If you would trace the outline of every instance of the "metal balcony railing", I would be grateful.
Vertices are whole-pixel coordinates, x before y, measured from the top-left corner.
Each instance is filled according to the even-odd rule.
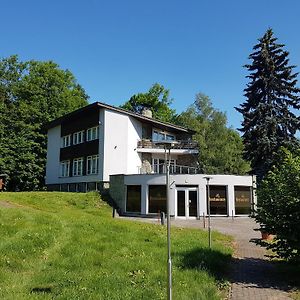
[[[199,174],[200,172],[199,168],[190,166],[178,165],[170,165],[170,174]],[[149,168],[144,167],[140,167],[139,170],[139,174],[161,174],[166,173],[166,169],[165,164],[158,164],[151,166],[151,170],[149,170]]]
[[[198,143],[194,141],[190,140],[176,140],[178,143],[173,146],[172,149],[180,149],[193,150],[198,148]],[[159,141],[155,141],[148,139],[143,139],[139,141],[137,147],[140,148],[149,148],[164,149],[164,146],[162,145],[158,145],[157,142]]]

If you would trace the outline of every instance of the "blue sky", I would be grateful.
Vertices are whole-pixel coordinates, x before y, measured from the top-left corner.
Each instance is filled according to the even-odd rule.
[[[1,0],[1,16],[0,20],[1,30],[1,58],[17,53],[21,60],[35,59],[40,60],[52,60],[58,63],[62,68],[71,70],[90,97],[90,102],[99,101],[118,106],[123,103],[136,93],[147,91],[153,83],[158,82],[170,90],[170,96],[174,99],[173,106],[179,113],[193,103],[196,93],[201,92],[209,95],[215,108],[227,113],[229,126],[240,127],[241,117],[233,108],[244,101],[243,90],[245,88],[247,71],[241,67],[248,62],[247,58],[258,38],[262,36],[268,27],[272,27],[280,42],[285,44],[290,54],[290,63],[300,67],[300,20],[299,16],[300,2],[291,0],[281,1],[275,0],[229,1],[216,0],[206,1],[194,0],[189,1],[167,0],[117,0],[104,1],[98,0],[53,0],[49,1],[37,0]]]

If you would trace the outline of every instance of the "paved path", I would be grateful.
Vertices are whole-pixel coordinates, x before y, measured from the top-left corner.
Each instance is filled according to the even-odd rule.
[[[289,287],[278,279],[276,274],[276,270],[272,263],[265,257],[265,249],[255,244],[254,241],[260,238],[260,232],[252,230],[258,227],[254,220],[246,217],[240,217],[233,220],[230,218],[213,218],[211,223],[212,229],[234,237],[236,246],[231,273],[231,278],[232,284],[229,299],[234,300],[281,300],[290,299],[288,293]],[[203,228],[203,220],[172,220],[172,225],[180,227]],[[158,223],[158,220],[152,219],[143,219],[147,222],[154,222]]]

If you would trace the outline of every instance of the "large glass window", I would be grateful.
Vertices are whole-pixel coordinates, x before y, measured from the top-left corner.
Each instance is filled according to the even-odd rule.
[[[61,162],[60,163],[60,176],[63,177],[69,177],[70,175],[70,161],[63,161]]]
[[[67,136],[63,136],[61,139],[61,146],[62,148],[69,147],[71,144],[71,135],[65,135]]]
[[[153,141],[158,141],[171,140],[175,140],[175,136],[171,134],[161,131],[157,130],[153,130],[153,138],[152,136]]]
[[[210,186],[210,198],[209,196],[210,202],[210,212],[213,216],[213,214],[218,215],[227,215],[227,199],[226,186]]]
[[[87,129],[86,138],[87,142],[88,141],[94,140],[99,138],[99,127],[97,126],[95,127],[94,127]]]
[[[149,213],[153,213],[164,212],[166,213],[166,185],[149,185]]]
[[[127,188],[127,195],[126,208],[126,212],[132,212],[141,213],[141,186],[139,185],[128,185]]]
[[[98,163],[99,157],[98,155],[94,155],[92,156],[88,156],[87,159],[87,175],[96,174],[98,174]]]
[[[73,176],[81,176],[83,173],[83,158],[77,158],[73,160]]]
[[[251,212],[251,189],[250,187],[240,186],[235,186],[235,214],[250,214]]]
[[[154,173],[164,173],[166,172],[165,167],[165,159],[153,158],[152,163],[152,168]],[[176,169],[176,161],[175,159],[171,159],[170,162],[170,173],[174,173]]]

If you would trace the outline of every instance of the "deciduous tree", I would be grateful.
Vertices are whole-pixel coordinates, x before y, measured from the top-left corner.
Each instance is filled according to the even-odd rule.
[[[275,242],[266,244],[268,249],[271,249],[277,253],[279,257],[300,262],[300,174],[300,150],[293,154],[285,148],[281,148],[277,155],[277,163],[273,168],[266,176],[259,186],[258,191],[258,204],[256,217],[256,221],[260,223],[262,230],[272,234],[276,234]]]
[[[164,86],[156,83],[149,89],[149,91],[145,93],[139,93],[132,96],[126,103],[121,106],[121,108],[141,114],[144,108],[147,108],[151,110],[154,118],[162,121],[171,122],[174,118],[175,114],[175,110],[171,109],[170,106],[173,100],[169,98],[169,90],[165,89]]]
[[[35,61],[20,62],[17,56],[11,56],[0,61],[0,138],[0,173],[7,173],[9,176],[9,190],[31,190],[43,188],[44,180],[46,156],[46,131],[44,125],[48,122],[64,114],[87,104],[87,96],[70,71],[60,69],[58,65],[50,61],[45,62]]]
[[[213,108],[210,98],[203,94],[200,93],[196,95],[196,99],[193,105],[189,107],[186,111],[180,114],[177,119],[178,123],[196,131],[195,138],[199,145],[199,165],[202,172],[209,173],[234,174],[245,174],[249,169],[249,164],[242,158],[243,146],[241,138],[235,130],[226,126],[227,120],[226,114]]]

